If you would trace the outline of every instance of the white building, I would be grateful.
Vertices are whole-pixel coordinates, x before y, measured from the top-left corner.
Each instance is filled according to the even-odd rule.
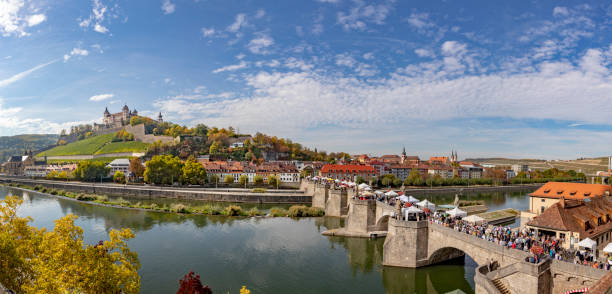
[[[106,166],[110,168],[110,172],[109,172],[111,176],[115,174],[118,171],[122,172],[126,176],[129,172],[130,163],[129,159],[123,158],[121,159],[115,159]]]
[[[529,169],[528,165],[524,164],[514,164],[513,166],[512,164],[512,169],[517,176],[520,172],[525,172],[525,173],[529,171]]]

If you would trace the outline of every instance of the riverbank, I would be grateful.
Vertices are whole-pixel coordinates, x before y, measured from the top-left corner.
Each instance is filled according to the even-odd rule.
[[[68,200],[82,202],[94,205],[117,208],[172,213],[202,215],[208,215],[254,217],[260,216],[273,217],[319,217],[324,216],[324,211],[318,208],[310,207],[303,205],[296,205],[292,206],[287,209],[279,207],[272,207],[267,213],[256,208],[244,209],[239,205],[233,205],[225,206],[207,204],[203,205],[193,206],[182,204],[165,205],[132,203],[123,199],[111,200],[107,195],[101,195],[80,193],[78,194],[59,189],[49,189],[41,185],[31,186],[11,183],[2,185],[5,186],[26,191],[37,192]]]
[[[245,191],[209,189],[202,189],[167,187],[141,186],[106,184],[74,182],[67,182],[8,177],[0,177],[0,182],[7,183],[15,183],[30,186],[41,185],[49,189],[56,189],[80,193],[151,199],[162,198],[189,199],[207,201],[221,202],[244,203],[307,204],[312,203],[312,196],[304,194],[304,191],[271,192],[257,193],[250,191]]]
[[[409,188],[405,189],[406,194],[415,196],[418,195],[441,194],[454,193],[493,192],[502,192],[525,191],[531,191],[541,187],[545,183],[538,183],[536,184],[510,185],[500,186],[457,186],[445,187],[423,188]]]

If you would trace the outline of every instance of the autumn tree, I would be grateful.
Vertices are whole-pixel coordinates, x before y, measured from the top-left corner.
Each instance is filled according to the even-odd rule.
[[[274,175],[270,175],[268,178],[268,184],[272,186],[276,186],[280,185],[280,181],[278,177]]]
[[[135,157],[131,159],[130,160],[130,166],[129,168],[132,173],[133,173],[135,178],[139,178],[144,176],[145,167],[142,163],[140,159],[136,157]]]
[[[239,181],[240,185],[246,185],[248,183],[248,179],[249,180],[247,175],[242,175],[239,177]]]
[[[121,184],[125,183],[125,175],[124,173],[120,171],[116,171],[114,175],[113,176],[113,181],[116,183],[121,183]]]
[[[200,280],[200,276],[195,274],[193,271],[190,271],[189,274],[185,275],[184,278],[179,281],[179,288],[176,294],[211,294],[213,293],[209,286],[203,286]]]
[[[17,208],[23,202],[16,197],[9,196],[4,201],[0,201],[0,254],[0,284],[21,293],[140,293],[140,279],[138,272],[140,265],[137,255],[128,248],[127,241],[135,236],[129,229],[109,231],[109,241],[101,241],[95,245],[84,244],[82,229],[73,223],[78,217],[72,214],[55,221],[55,228],[51,231],[36,228],[27,224],[33,219],[18,217]]]
[[[181,162],[179,158],[171,155],[159,155],[154,157],[146,163],[146,167],[144,173],[144,179],[147,183],[162,184],[172,184],[176,181],[181,181],[183,163]]]
[[[184,183],[195,185],[200,183],[200,185],[205,183],[207,177],[206,170],[202,165],[202,164],[198,162],[193,159],[188,159],[184,164],[182,170],[182,176]]]
[[[85,181],[97,181],[95,180],[108,177],[109,169],[104,162],[91,161],[87,160],[88,161],[82,161],[78,163],[77,167],[73,173],[74,177],[77,179]]]
[[[254,177],[253,181],[255,185],[262,185],[264,181],[263,177],[259,175],[258,175],[254,176]]]
[[[224,179],[224,183],[229,184],[234,183],[234,177],[231,175],[226,175]]]

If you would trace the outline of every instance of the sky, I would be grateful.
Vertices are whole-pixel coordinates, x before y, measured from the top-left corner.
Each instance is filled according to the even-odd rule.
[[[502,1],[288,0],[284,1],[238,0],[0,0],[0,136],[27,133],[56,133],[75,124],[101,122],[104,108],[118,113],[124,104],[144,115],[156,117],[160,111],[168,121],[191,126],[200,123],[220,127],[232,126],[243,133],[261,132],[289,139],[320,150],[375,154],[399,154],[404,145],[410,156],[448,155],[453,148],[461,157],[496,157],[564,159],[610,155],[612,145],[612,4],[608,1]]]

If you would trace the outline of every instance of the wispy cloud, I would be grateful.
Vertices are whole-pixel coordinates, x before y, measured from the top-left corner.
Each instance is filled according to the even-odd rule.
[[[242,13],[236,15],[235,20],[231,25],[227,27],[227,31],[234,33],[238,32],[241,28],[247,25],[247,23],[246,14]]]
[[[5,0],[0,2],[0,34],[5,37],[13,35],[21,37],[29,34],[26,30],[27,27],[32,27],[38,25],[46,20],[46,15],[41,13],[37,13],[37,8],[35,3],[28,3],[24,0]]]
[[[356,1],[354,6],[347,12],[338,12],[337,17],[337,22],[346,30],[356,29],[357,30],[364,30],[368,23],[374,23],[380,25],[384,24],[385,20],[392,9],[392,1],[385,2],[381,4],[373,4],[365,5],[365,3],[361,1]]]
[[[6,79],[2,80],[0,80],[0,87],[5,87],[18,81],[26,77],[32,73],[45,67],[58,61],[56,60],[52,60],[52,61],[38,65],[32,68],[14,75]]]
[[[245,61],[241,61],[240,63],[234,65],[230,65],[219,68],[216,69],[212,71],[214,74],[228,71],[235,71],[237,70],[246,68],[248,65]]]
[[[264,54],[268,53],[267,48],[273,45],[274,45],[274,39],[269,36],[265,34],[262,34],[256,38],[252,39],[247,46],[249,50],[253,53],[258,54]]]
[[[98,94],[100,95],[95,95],[90,97],[89,100],[92,101],[98,102],[100,101],[107,100],[114,97],[114,94]]]
[[[89,51],[84,49],[78,48],[73,48],[67,55],[66,53],[63,57],[65,63],[66,62],[73,56],[87,56],[89,53]]]
[[[166,14],[171,14],[175,12],[175,4],[171,3],[171,1],[169,0],[163,0],[161,8],[165,15]]]

